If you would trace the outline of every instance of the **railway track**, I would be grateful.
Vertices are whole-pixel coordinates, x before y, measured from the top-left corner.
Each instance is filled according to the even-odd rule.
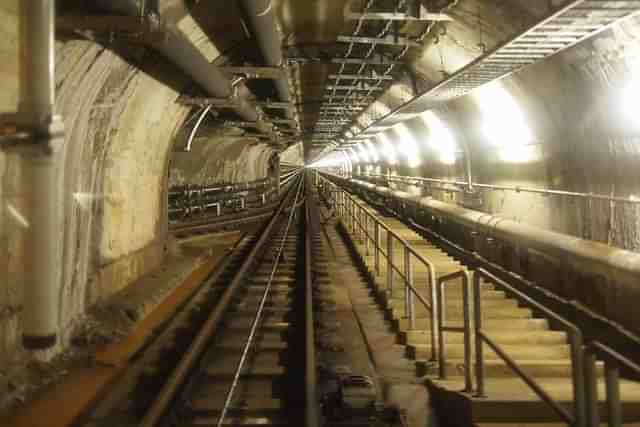
[[[180,312],[158,335],[106,395],[78,425],[97,427],[109,425],[144,426],[299,425],[315,426],[317,422],[315,376],[311,281],[318,268],[311,272],[312,240],[307,230],[310,225],[309,207],[305,203],[304,179],[300,177],[262,232],[247,236],[217,273],[209,279]]]

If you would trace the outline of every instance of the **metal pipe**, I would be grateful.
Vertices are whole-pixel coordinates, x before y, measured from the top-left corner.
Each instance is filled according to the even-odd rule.
[[[248,18],[250,26],[262,53],[265,61],[265,65],[272,67],[285,67],[284,57],[281,45],[281,39],[278,31],[277,18],[272,4],[272,0],[242,0],[242,5]],[[291,92],[288,79],[287,77],[282,77],[273,81],[279,97],[282,102],[291,102]],[[284,111],[288,120],[294,118],[293,109],[289,108]]]
[[[602,194],[588,193],[530,187],[510,186],[489,184],[477,183],[472,182],[468,174],[466,182],[462,181],[447,180],[409,176],[392,176],[368,174],[367,177],[378,178],[382,178],[391,181],[402,182],[408,184],[416,182],[422,182],[444,184],[456,186],[463,186],[486,189],[494,191],[508,191],[539,194],[544,195],[561,196],[591,200],[598,200],[635,205],[640,205],[640,198],[631,196],[630,197],[610,196]],[[456,191],[456,189],[448,189],[444,188],[443,191]]]
[[[20,119],[33,130],[34,142],[22,153],[27,161],[26,173],[29,187],[27,204],[29,209],[28,232],[26,253],[24,293],[23,344],[28,349],[45,349],[56,344],[58,326],[59,292],[62,260],[59,245],[62,226],[62,189],[58,184],[62,163],[63,126],[61,118],[54,112],[55,86],[54,68],[55,62],[54,34],[55,4],[54,0],[26,0],[20,3],[20,41],[21,63]]]
[[[235,94],[231,80],[217,67],[211,64],[174,23],[166,22],[164,28],[165,36],[163,40],[150,42],[152,47],[180,68],[210,95],[216,98],[229,99]],[[245,121],[258,123],[257,128],[262,133],[269,134],[273,133],[273,126],[263,121],[261,117],[261,110],[247,99],[249,91],[239,91],[234,104],[231,108]],[[98,7],[111,12],[135,16],[139,16],[139,6],[136,0],[97,0]]]
[[[608,277],[615,277],[617,281],[631,287],[635,287],[637,280],[640,275],[640,254],[626,250],[613,248],[607,245],[517,222],[507,219],[428,198],[416,197],[404,192],[395,191],[362,181],[350,180],[349,183],[367,189],[385,197],[392,197],[428,210],[432,214],[445,217],[472,230],[482,230],[494,237],[502,240],[540,251],[554,257],[565,260],[568,266],[585,274],[604,275]]]

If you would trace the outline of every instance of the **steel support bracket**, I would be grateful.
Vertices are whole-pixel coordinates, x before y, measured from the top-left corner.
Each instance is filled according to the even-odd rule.
[[[230,97],[226,98],[193,97],[182,95],[176,99],[176,103],[188,106],[195,106],[204,107],[211,106],[219,108],[233,108],[237,106],[239,98],[235,94]]]
[[[429,12],[425,6],[417,2],[416,7],[404,13],[388,12],[372,12],[362,13],[348,12],[345,17],[348,20],[356,21],[359,20],[372,20],[395,21],[452,21],[452,18],[446,14],[442,13],[435,13]]]
[[[50,116],[39,120],[34,118],[31,114],[19,113],[0,113],[0,149],[7,148],[27,147],[44,149],[45,153],[54,152],[63,141],[64,131],[64,124],[61,116],[57,115]]]
[[[418,42],[407,37],[392,35],[381,37],[348,36],[341,35],[337,37],[337,42],[348,43],[354,43],[376,45],[404,46],[417,47],[422,46]]]
[[[160,43],[166,41],[168,34],[165,28],[165,23],[160,19],[150,15],[135,17],[131,16],[89,15],[60,15],[56,17],[56,30],[64,32],[90,32],[94,35],[105,36],[109,39],[113,40],[118,39],[124,39],[129,42],[135,43],[146,44]]]
[[[244,66],[226,66],[224,67],[220,67],[221,71],[230,74],[237,75],[241,75],[249,79],[278,79],[287,78],[286,68],[282,67],[266,67]]]

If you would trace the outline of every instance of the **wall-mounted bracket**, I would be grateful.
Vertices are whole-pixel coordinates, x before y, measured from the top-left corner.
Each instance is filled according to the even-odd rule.
[[[63,142],[64,130],[64,125],[61,116],[55,115],[47,117],[42,120],[34,120],[31,114],[21,113],[2,113],[0,116],[0,148],[31,147],[36,147],[43,148],[47,153],[52,151],[57,148],[55,147]]]

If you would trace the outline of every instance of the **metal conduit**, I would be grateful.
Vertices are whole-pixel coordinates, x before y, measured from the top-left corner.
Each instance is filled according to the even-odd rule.
[[[545,195],[562,196],[592,200],[599,200],[608,201],[614,203],[623,203],[635,205],[640,205],[640,198],[630,197],[610,196],[601,194],[577,192],[562,190],[554,190],[541,188],[499,185],[457,181],[428,178],[395,175],[390,176],[386,175],[369,174],[364,176],[365,178],[369,177],[374,178],[385,179],[392,182],[398,182],[409,185],[417,184],[421,182],[441,184],[446,184],[456,186],[467,186],[495,191],[505,191],[524,192]],[[456,189],[443,189],[443,191],[456,191]]]
[[[55,115],[54,104],[55,90],[54,66],[55,62],[54,35],[55,0],[26,0],[19,2],[20,18],[20,33],[21,73],[19,119],[32,129],[34,136],[30,146],[21,152],[26,160],[25,177],[30,187],[27,193],[27,202],[29,211],[27,228],[26,251],[29,255],[26,259],[24,290],[23,345],[29,349],[45,349],[56,344],[58,326],[59,294],[62,258],[59,248],[62,226],[62,205],[64,198],[62,186],[58,184],[60,173],[63,169],[63,125],[60,117]]]
[[[285,63],[281,43],[280,37],[278,33],[277,20],[271,0],[243,0],[242,5],[248,18],[253,33],[259,46],[265,61],[265,65],[272,67],[284,67]],[[291,102],[291,93],[289,83],[287,77],[282,77],[273,81],[274,83],[280,100],[284,102]],[[287,119],[292,119],[294,116],[292,108],[284,110]]]
[[[516,222],[511,220],[424,197],[417,197],[401,191],[396,191],[359,180],[349,180],[331,174],[331,178],[344,184],[351,185],[365,189],[385,197],[394,197],[407,203],[427,210],[433,214],[446,217],[457,223],[475,230],[482,229],[493,236],[511,243],[525,246],[564,260],[568,266],[586,274],[603,275],[614,278],[624,287],[635,287],[640,276],[640,254],[626,250],[613,248],[604,244]]]
[[[180,68],[188,75],[210,95],[216,98],[228,99],[234,96],[234,89],[230,80],[219,68],[211,64],[187,38],[175,24],[167,22],[164,27],[166,36],[164,40],[151,43],[152,47]],[[273,125],[262,120],[260,110],[246,98],[247,92],[238,95],[232,108],[243,120],[250,122],[257,122],[257,128],[261,133],[272,134],[273,130]],[[140,16],[140,7],[136,0],[97,0],[96,2],[99,7],[110,12],[135,16]]]

